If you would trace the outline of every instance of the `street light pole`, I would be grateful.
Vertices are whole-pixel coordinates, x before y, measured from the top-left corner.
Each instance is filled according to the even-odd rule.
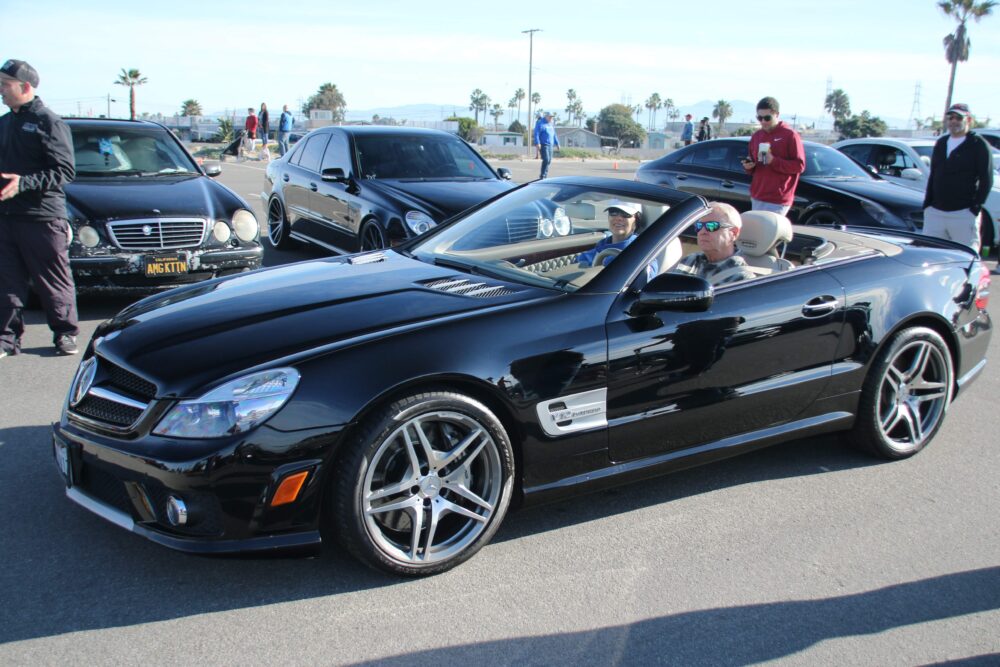
[[[527,129],[528,133],[528,139],[527,146],[529,157],[532,138],[533,126],[531,122],[532,89],[533,57],[533,34],[541,29],[530,29],[521,32],[524,34],[529,34],[529,78],[528,101]]]

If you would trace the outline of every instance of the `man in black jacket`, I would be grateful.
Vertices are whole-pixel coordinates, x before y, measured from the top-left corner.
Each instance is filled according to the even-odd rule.
[[[43,304],[57,353],[65,355],[77,353],[78,326],[74,284],[68,258],[69,228],[63,186],[75,178],[74,153],[70,130],[60,117],[46,107],[34,94],[40,77],[27,62],[10,59],[0,65],[0,91],[3,103],[12,110],[0,118],[0,358],[19,353],[23,331],[22,311],[31,281]]]
[[[991,151],[986,141],[970,129],[971,115],[967,104],[951,105],[946,115],[945,125],[948,133],[937,140],[932,153],[931,168],[924,199],[924,234],[960,242],[978,251],[980,247],[980,213],[992,186],[993,172]]]

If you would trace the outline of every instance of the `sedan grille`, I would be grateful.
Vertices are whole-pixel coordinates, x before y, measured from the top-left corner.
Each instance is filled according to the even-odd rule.
[[[206,219],[192,218],[155,218],[136,220],[124,220],[109,222],[107,226],[112,240],[119,248],[130,250],[148,250],[192,248],[200,246],[204,241],[208,225]]]
[[[142,414],[143,410],[130,406],[121,404],[115,401],[90,395],[88,395],[73,409],[76,413],[86,417],[118,427],[128,427],[135,423]]]
[[[478,298],[491,298],[513,294],[515,290],[502,286],[473,281],[464,278],[454,277],[456,278],[441,279],[427,282],[423,285],[428,288],[453,294]]]
[[[94,373],[93,380],[78,403],[70,406],[70,413],[95,425],[102,425],[117,430],[123,430],[132,427],[141,417],[156,394],[156,385],[119,366],[101,358]],[[78,376],[71,388],[71,394],[77,391],[77,383],[82,381]]]

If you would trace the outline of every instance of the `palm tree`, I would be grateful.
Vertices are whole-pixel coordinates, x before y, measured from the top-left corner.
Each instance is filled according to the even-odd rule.
[[[534,92],[531,97],[531,103],[537,107],[541,100],[541,96],[539,92]]]
[[[477,88],[470,95],[470,104],[469,109],[474,111],[476,124],[478,124],[479,112],[481,110],[485,110],[486,106],[484,103],[484,99],[489,99],[481,89]],[[485,114],[484,116],[484,122],[485,120]]]
[[[117,85],[127,86],[129,88],[130,108],[130,116],[131,120],[136,120],[135,101],[135,87],[146,83],[148,79],[142,76],[138,69],[134,69],[126,70],[123,68],[118,78],[114,83]]]
[[[201,105],[194,99],[188,99],[183,102],[181,116],[201,116],[203,113]]]
[[[510,112],[510,116],[513,116],[513,110],[519,106],[519,101],[515,95],[508,103],[507,107],[511,110]],[[513,119],[509,117],[511,122],[508,124],[512,124]]]
[[[840,88],[834,90],[826,96],[824,108],[833,116],[835,130],[847,118],[851,115],[849,96]]]
[[[676,107],[674,102],[671,98],[667,98],[663,103],[663,107],[665,111],[665,115],[672,120],[676,120],[679,115],[679,111]],[[666,130],[666,123],[665,128]]]
[[[727,118],[733,116],[733,111],[731,106],[726,100],[719,100],[714,107],[712,114],[713,118],[718,118],[719,122],[718,125],[720,134]]]
[[[517,105],[518,113],[517,120],[520,121],[521,102],[525,99],[526,95],[525,91],[521,88],[519,88],[515,91],[514,96],[517,101]]]
[[[954,84],[958,61],[968,61],[971,42],[967,35],[966,21],[971,17],[977,22],[983,17],[989,15],[998,3],[993,0],[986,0],[979,2],[971,0],[938,1],[938,6],[946,15],[955,19],[959,25],[955,32],[946,36],[943,40],[946,59],[951,65],[951,70],[946,100],[945,111],[951,106]]]
[[[656,111],[662,107],[661,98],[659,94],[654,92],[645,102],[645,106],[650,112],[650,119],[649,130],[654,130],[655,126]]]
[[[494,124],[494,129],[499,129],[499,120],[503,114],[503,107],[498,103],[494,103],[491,108],[490,114],[493,118]]]

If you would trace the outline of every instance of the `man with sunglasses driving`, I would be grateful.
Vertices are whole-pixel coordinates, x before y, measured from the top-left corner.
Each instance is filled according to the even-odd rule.
[[[780,215],[786,215],[791,206],[799,179],[805,168],[804,149],[800,135],[779,119],[779,102],[774,97],[764,97],[757,105],[757,119],[762,126],[750,138],[748,155],[742,158],[742,166],[747,172],[752,174],[751,189],[752,209],[776,212]]]
[[[704,278],[713,285],[721,285],[752,278],[753,274],[743,257],[738,253],[735,243],[741,232],[742,224],[739,213],[733,206],[720,202],[709,202],[710,211],[700,218],[693,226],[697,233],[697,241],[702,252],[693,253],[683,257],[673,271],[695,275]]]

